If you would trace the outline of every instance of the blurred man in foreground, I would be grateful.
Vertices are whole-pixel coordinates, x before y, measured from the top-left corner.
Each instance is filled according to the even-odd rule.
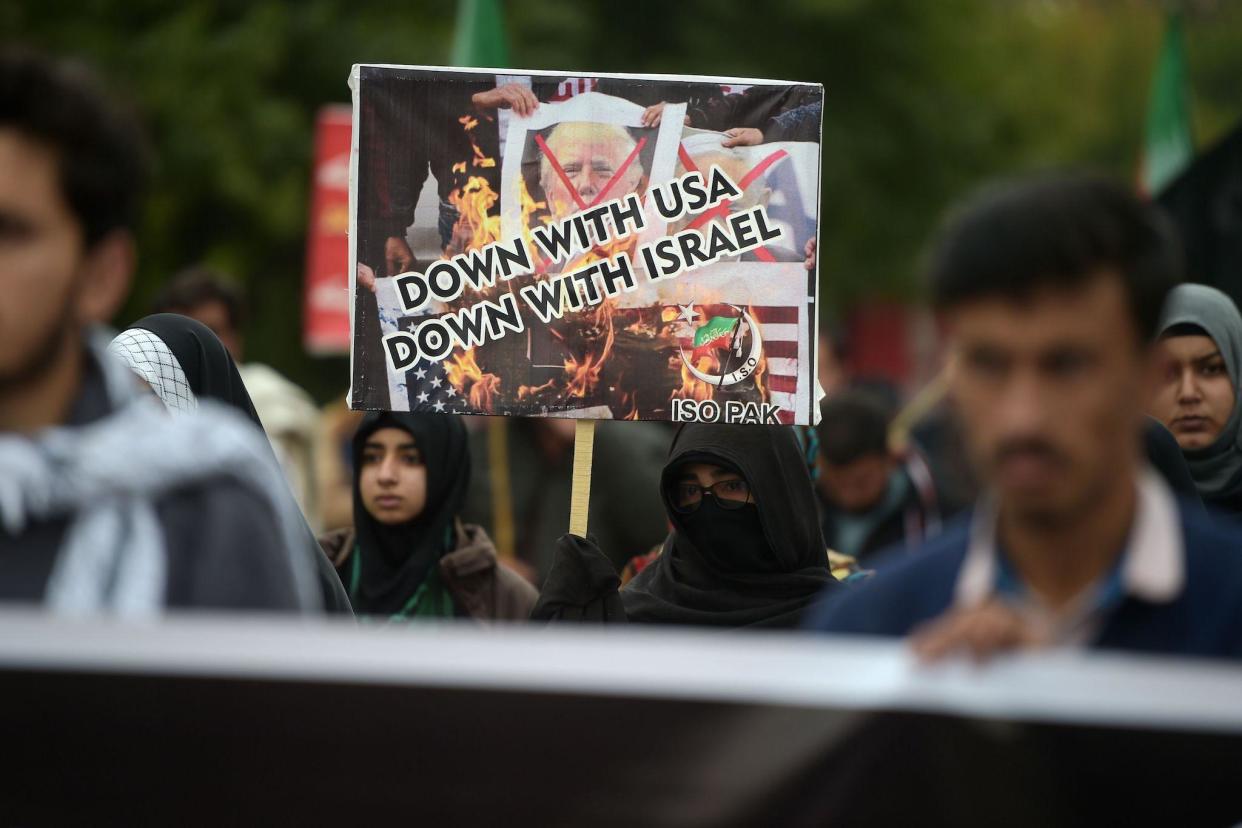
[[[979,658],[1004,649],[1037,645],[1072,645],[1199,656],[1242,657],[1242,535],[1179,503],[1163,480],[1140,461],[1144,397],[1152,377],[1152,340],[1165,296],[1181,275],[1177,249],[1160,217],[1120,186],[1090,177],[1047,177],[1010,184],[981,196],[950,224],[936,251],[930,273],[934,300],[946,326],[956,361],[951,392],[964,426],[969,453],[988,489],[969,518],[821,610],[811,626],[822,631],[902,636],[915,632],[914,647],[927,660],[966,650]]]
[[[299,610],[319,605],[307,557],[294,555],[296,523],[271,493],[282,483],[274,462],[259,463],[262,436],[240,418],[205,405],[193,415],[170,416],[128,369],[105,354],[107,342],[94,327],[110,318],[126,295],[135,261],[134,231],[146,165],[139,130],[80,69],[29,54],[0,51],[0,294],[0,536],[0,600],[43,604],[56,611],[149,614],[167,606]]]

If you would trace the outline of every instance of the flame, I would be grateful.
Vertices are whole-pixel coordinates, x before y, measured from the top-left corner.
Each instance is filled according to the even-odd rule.
[[[546,201],[537,201],[531,195],[523,177],[519,176],[517,184],[518,192],[518,198],[522,214],[520,224],[523,240],[528,249],[529,255],[536,272],[541,274],[546,272],[547,266],[533,238],[531,231],[532,220],[535,215],[546,210],[547,206]],[[547,224],[551,222],[551,216],[544,214],[542,218],[542,223]]]
[[[623,391],[622,390],[620,400],[621,406],[628,406],[630,411],[620,419],[636,422],[639,418],[639,414],[637,400],[637,394]]]
[[[486,178],[479,176],[470,176],[464,185],[450,193],[449,200],[458,210],[459,216],[452,235],[452,240],[445,254],[466,252],[477,249],[500,239],[501,223],[500,215],[490,215],[499,200],[499,194],[492,189]],[[496,166],[495,159],[484,154],[472,132],[479,122],[477,118],[467,115],[458,119],[470,140],[472,157],[469,162],[475,167],[491,168]],[[468,162],[463,160],[452,165],[452,172],[466,174]]]
[[[659,328],[640,315],[635,321],[628,325],[624,330],[637,335],[654,338],[659,336],[660,332]]]
[[[565,360],[564,368],[567,379],[566,396],[583,398],[592,392],[598,383],[604,365],[611,356],[615,339],[615,332],[612,322],[612,302],[604,301],[592,315],[591,324],[605,330],[604,343],[599,352],[584,354],[581,360],[572,356]]]
[[[538,386],[533,386],[521,385],[518,389],[518,397],[519,401],[529,397],[535,396],[554,387],[556,383],[555,379],[552,379]]]
[[[497,375],[483,372],[476,361],[473,347],[458,353],[445,361],[445,369],[448,380],[458,391],[462,393],[476,411],[494,412],[494,400],[498,393],[501,381]]]
[[[494,158],[486,156],[477,144],[472,143],[473,161],[473,165],[477,167],[495,167],[496,163]]]
[[[713,399],[715,387],[693,375],[683,360],[679,360],[681,364],[680,372],[682,381],[682,385],[670,394],[670,399],[692,399],[698,401]],[[696,368],[707,373],[711,373],[718,369],[719,363],[713,356],[703,355],[693,362]]]
[[[500,239],[502,218],[489,212],[499,199],[499,195],[491,188],[486,179],[478,176],[471,176],[463,187],[451,193],[449,199],[457,208],[459,215],[453,234],[455,239],[463,239],[465,250],[475,250]]]

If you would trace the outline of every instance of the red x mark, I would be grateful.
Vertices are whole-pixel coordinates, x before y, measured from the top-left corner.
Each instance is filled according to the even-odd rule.
[[[600,203],[637,157],[647,140],[645,136],[641,137],[624,161],[590,204],[585,202],[557,159],[548,146],[543,136],[536,132],[535,141],[564,185],[575,201],[580,210],[585,210]]]
[[[742,178],[737,184],[743,191],[776,163],[789,154],[782,148],[765,157]],[[687,229],[696,229],[717,216],[726,215],[732,204],[731,200],[725,199],[715,206],[696,217],[687,227]],[[678,153],[680,159],[687,170],[702,173],[686,150],[683,144],[679,144]],[[756,256],[766,262],[774,262],[775,258],[764,246],[755,250]]]

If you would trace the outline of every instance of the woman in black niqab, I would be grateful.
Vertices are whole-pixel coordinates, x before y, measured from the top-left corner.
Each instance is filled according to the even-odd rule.
[[[532,617],[543,619],[585,619],[733,627],[796,627],[804,610],[835,582],[829,570],[811,480],[802,452],[791,429],[785,427],[687,424],[675,436],[662,479],[661,493],[672,528],[659,557],[616,594],[616,574],[607,572],[599,562],[603,554],[588,541],[568,535],[561,539],[556,562]],[[673,494],[687,464],[706,463],[734,471],[746,480],[754,503],[739,509],[724,509],[707,495],[697,510],[687,513],[674,508]]]

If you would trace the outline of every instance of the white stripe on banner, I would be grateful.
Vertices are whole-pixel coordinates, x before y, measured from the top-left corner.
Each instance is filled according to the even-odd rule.
[[[171,676],[184,681],[243,678],[266,682],[321,682],[326,686],[450,687],[491,693],[538,692],[636,698],[639,712],[649,698],[826,709],[907,710],[996,719],[1197,730],[1209,733],[1242,733],[1242,669],[1231,662],[1059,650],[1026,652],[998,660],[983,671],[961,663],[931,671],[916,663],[903,641],[784,632],[756,635],[691,628],[614,631],[570,623],[545,629],[513,624],[484,629],[463,621],[379,628],[342,621],[233,615],[171,616],[156,624],[129,625],[50,616],[39,611],[0,610],[0,670]]]
[[[767,363],[768,374],[797,377],[797,373],[798,361],[790,358],[768,358]]]
[[[765,342],[773,341],[794,342],[798,342],[799,332],[799,326],[795,324],[771,324],[760,322],[762,337]]]

